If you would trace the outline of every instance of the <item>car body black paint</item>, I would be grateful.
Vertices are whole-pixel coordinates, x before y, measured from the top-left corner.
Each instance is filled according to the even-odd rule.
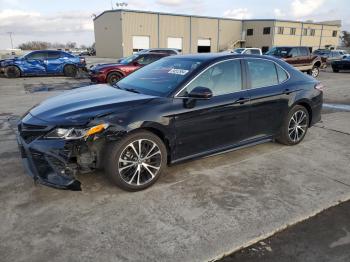
[[[27,115],[22,118],[18,126],[18,140],[27,172],[42,184],[63,189],[80,189],[80,183],[74,177],[76,170],[92,170],[103,166],[103,149],[111,140],[117,140],[135,130],[146,129],[160,136],[167,146],[169,155],[169,164],[180,162],[191,158],[203,156],[234,148],[271,140],[278,135],[283,119],[293,105],[301,103],[307,107],[311,114],[310,126],[319,121],[322,104],[322,92],[314,88],[318,81],[298,71],[283,61],[271,57],[250,55],[202,54],[200,55],[174,56],[164,59],[199,59],[203,62],[173,90],[165,97],[154,96],[130,92],[106,85],[91,86],[73,90],[47,100],[31,110]],[[241,91],[205,99],[194,100],[175,96],[183,87],[204,70],[212,65],[230,59],[242,59],[243,88]],[[262,59],[274,62],[288,73],[288,80],[277,85],[251,89],[249,76],[245,63],[246,59]],[[44,134],[57,127],[87,127],[101,122],[110,124],[108,129],[87,139],[68,141],[61,139],[44,139]],[[35,161],[34,156],[40,159]]]

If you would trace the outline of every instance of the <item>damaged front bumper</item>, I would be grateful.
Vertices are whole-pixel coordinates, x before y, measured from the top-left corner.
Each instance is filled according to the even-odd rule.
[[[18,144],[24,166],[29,176],[31,176],[37,182],[44,185],[60,189],[64,189],[76,191],[81,191],[81,183],[74,178],[78,168],[76,163],[71,162],[71,155],[69,146],[63,140],[57,141],[46,141],[42,140],[34,141],[29,143],[18,134],[17,139]]]
[[[29,114],[18,123],[17,140],[24,166],[28,174],[38,183],[48,186],[60,189],[64,189],[77,191],[81,190],[81,183],[74,177],[78,171],[87,172],[95,168],[97,164],[97,157],[88,145],[88,142],[83,139],[72,140],[58,139],[46,139],[45,135],[56,127],[47,125],[47,122],[42,121]],[[94,145],[99,143],[90,143]]]

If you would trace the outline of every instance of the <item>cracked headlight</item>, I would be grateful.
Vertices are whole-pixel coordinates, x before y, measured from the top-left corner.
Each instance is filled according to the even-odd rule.
[[[45,138],[52,139],[57,139],[61,138],[68,140],[72,140],[77,139],[86,138],[90,136],[101,132],[107,128],[109,124],[100,124],[95,126],[87,128],[57,128],[55,129],[45,136]]]

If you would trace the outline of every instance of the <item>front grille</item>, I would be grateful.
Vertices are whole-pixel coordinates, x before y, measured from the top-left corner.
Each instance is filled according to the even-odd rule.
[[[29,143],[41,137],[47,133],[46,129],[47,127],[48,126],[33,125],[22,123],[21,122],[18,126],[18,130],[20,135],[26,143]]]

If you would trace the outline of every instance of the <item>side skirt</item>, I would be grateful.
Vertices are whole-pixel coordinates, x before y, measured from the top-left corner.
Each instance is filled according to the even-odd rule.
[[[269,142],[274,141],[274,137],[272,136],[265,136],[260,138],[248,140],[232,145],[227,146],[218,148],[216,149],[206,151],[192,155],[177,159],[170,161],[170,165],[188,161],[188,160],[192,160],[201,158],[214,156],[237,150],[244,148],[253,146]]]

